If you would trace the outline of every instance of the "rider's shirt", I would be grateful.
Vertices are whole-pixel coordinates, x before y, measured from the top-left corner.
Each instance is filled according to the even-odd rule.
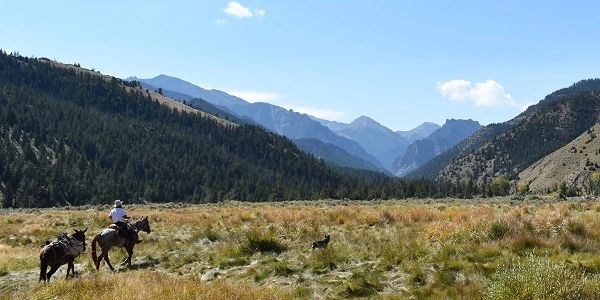
[[[113,208],[109,215],[111,218],[113,223],[121,222],[125,222],[126,221],[124,217],[126,214],[125,210],[122,208]]]

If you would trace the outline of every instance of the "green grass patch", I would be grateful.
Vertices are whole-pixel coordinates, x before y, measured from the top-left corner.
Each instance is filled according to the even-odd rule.
[[[343,284],[338,295],[342,297],[366,297],[371,296],[375,294],[379,291],[383,289],[383,285],[379,278],[381,275],[375,272],[356,272],[358,273],[353,273],[351,277],[343,283]]]
[[[274,253],[278,254],[285,251],[288,247],[275,235],[274,231],[269,231],[251,230],[246,233],[246,239],[245,243],[241,246],[241,251],[247,254],[262,253]]]
[[[553,261],[546,257],[538,257],[530,255],[520,260],[511,262],[503,266],[492,276],[487,289],[486,299],[492,300],[509,299],[596,299],[600,296],[595,288],[598,284],[598,278],[587,277],[582,271],[569,266],[563,263]]]

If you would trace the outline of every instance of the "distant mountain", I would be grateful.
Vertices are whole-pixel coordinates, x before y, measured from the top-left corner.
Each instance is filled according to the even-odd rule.
[[[531,192],[542,193],[563,182],[570,186],[582,187],[590,178],[591,174],[600,170],[600,157],[599,153],[600,145],[600,124],[596,124],[591,128],[569,143],[561,148],[539,160],[520,173],[518,176],[520,181],[529,183]]]
[[[239,124],[255,124],[255,122],[248,118],[239,115],[229,109],[225,107],[219,106],[206,101],[200,98],[196,98],[192,96],[178,92],[166,89],[162,89],[162,94],[168,97],[200,110],[208,113],[218,117],[224,118]],[[158,88],[151,85],[146,82],[139,81],[142,87],[155,92]],[[130,77],[130,79],[135,80],[134,77]]]
[[[436,157],[421,167],[407,175],[407,177],[416,178],[435,178],[439,176],[447,179],[454,178],[447,173],[441,176],[442,170],[455,162],[460,164],[459,159],[466,157],[495,140],[528,119],[535,115],[538,111],[542,111],[558,103],[562,103],[567,99],[582,93],[600,90],[600,79],[589,79],[580,81],[567,88],[560,89],[550,94],[537,104],[529,107],[526,111],[520,114],[507,122],[487,125],[473,135],[444,153]],[[546,155],[572,140],[576,136],[571,136],[572,132],[568,135],[569,140],[560,140],[558,147],[554,142],[552,147],[548,147],[541,153],[535,154],[540,156],[528,162],[530,163]],[[544,148],[547,143],[543,142],[539,145],[533,145],[537,148],[540,147]],[[497,162],[491,170],[496,170],[499,165]],[[588,129],[594,124],[586,124]],[[464,179],[470,178],[466,173]],[[518,171],[516,169],[509,173],[513,173]],[[485,168],[481,164],[478,168]],[[474,173],[481,173],[479,170]],[[493,174],[500,174],[494,171]],[[455,167],[450,167],[451,169],[455,169]]]
[[[398,176],[402,176],[419,167],[426,163],[436,156],[452,147],[463,140],[468,137],[481,128],[481,126],[478,122],[470,120],[460,120],[450,119],[440,128],[427,137],[423,139],[415,141],[409,145],[403,155],[399,156],[394,163],[394,174]]]
[[[553,102],[539,109],[535,110],[529,115],[522,116],[509,128],[501,134],[496,136],[474,151],[463,157],[455,159],[439,173],[438,178],[444,180],[456,182],[460,181],[471,180],[481,184],[488,182],[494,177],[503,176],[514,178],[533,163],[567,144],[598,122],[600,118],[600,91],[578,93]]]
[[[178,78],[161,74],[161,75],[148,79],[143,79],[135,77],[130,77],[125,80],[130,81],[136,80],[150,85],[154,87],[160,88],[186,95],[188,95],[194,98],[199,98],[217,105],[227,107],[239,105],[246,105],[250,103],[242,99],[217,90],[208,90],[195,85],[191,83]]]
[[[361,116],[339,131],[339,133],[357,142],[369,153],[376,157],[386,169],[391,170],[394,159],[397,155],[405,150],[408,144],[407,140],[397,134],[393,131],[370,118],[365,116]],[[394,153],[389,153],[392,149]]]
[[[381,163],[353,140],[339,135],[333,132],[328,128],[313,119],[307,115],[295,112],[267,103],[252,103],[251,105],[231,107],[238,113],[249,117],[269,130],[287,137],[291,139],[314,138],[326,143],[332,144],[338,146],[351,155],[362,159],[375,166],[379,169],[383,169]]]
[[[341,148],[332,144],[323,142],[317,139],[311,138],[294,139],[293,142],[303,151],[310,153],[318,159],[322,159],[327,162],[337,166],[377,171],[381,172],[381,169],[368,162],[365,161],[360,158],[351,155]]]
[[[436,178],[441,170],[450,163],[453,159],[467,155],[484,144],[491,139],[505,131],[509,127],[508,124],[499,123],[501,124],[491,124],[483,127],[472,135],[448,150],[440,154],[429,161],[422,166],[411,172],[407,173],[404,177],[409,178],[423,178],[432,179]]]
[[[128,78],[128,80],[136,80],[149,85],[200,98],[216,105],[224,107],[232,111],[237,115],[247,117],[269,130],[276,133],[283,135],[291,139],[310,138],[315,138],[325,143],[329,143],[338,146],[351,155],[362,159],[366,161],[380,169],[384,169],[381,163],[364,149],[356,142],[349,138],[338,135],[325,126],[307,115],[291,111],[278,106],[266,103],[250,103],[242,99],[218,90],[207,90],[180,79],[164,75],[160,75],[150,79],[142,79],[135,77]]]
[[[346,123],[334,121],[327,120],[311,116],[312,119],[316,121],[327,127],[331,130],[335,132],[337,132],[349,125]]]
[[[409,143],[426,138],[441,127],[440,125],[434,123],[426,122],[411,130],[407,131],[397,131],[396,133],[406,139]]]

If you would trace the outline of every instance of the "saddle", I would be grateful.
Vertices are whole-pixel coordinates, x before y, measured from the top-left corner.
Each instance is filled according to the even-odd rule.
[[[63,234],[59,236],[57,240],[46,244],[54,249],[54,247],[58,247],[62,248],[64,255],[76,257],[80,255],[83,251],[83,242],[80,241],[69,235],[63,233]]]
[[[124,223],[118,224],[114,223],[110,225],[109,224],[109,228],[114,230],[116,231],[118,236],[129,240],[132,240],[138,244],[139,240],[137,235],[137,231],[128,223]]]

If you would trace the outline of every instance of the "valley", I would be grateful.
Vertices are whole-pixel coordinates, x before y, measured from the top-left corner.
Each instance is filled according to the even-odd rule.
[[[600,297],[600,203],[575,200],[563,202],[529,197],[522,202],[507,198],[477,199],[468,201],[457,199],[412,199],[408,201],[330,201],[267,203],[253,204],[234,202],[204,205],[168,204],[127,205],[131,217],[149,216],[152,234],[139,233],[143,242],[135,247],[132,270],[119,265],[117,273],[111,273],[103,262],[100,271],[94,271],[89,249],[76,260],[78,277],[67,281],[60,272],[49,284],[37,284],[39,261],[36,254],[44,241],[72,228],[88,228],[87,242],[106,225],[109,206],[87,206],[56,209],[4,210],[0,214],[0,293],[4,299],[67,299],[123,297],[129,299],[161,299],[173,297],[173,289],[177,289],[177,298],[336,299],[363,297],[406,299],[418,298],[473,299],[513,299],[526,295],[538,299],[590,299]],[[311,250],[311,242],[331,234],[331,241],[325,249]],[[115,249],[110,252],[111,261],[116,264],[126,257],[123,250]]]

